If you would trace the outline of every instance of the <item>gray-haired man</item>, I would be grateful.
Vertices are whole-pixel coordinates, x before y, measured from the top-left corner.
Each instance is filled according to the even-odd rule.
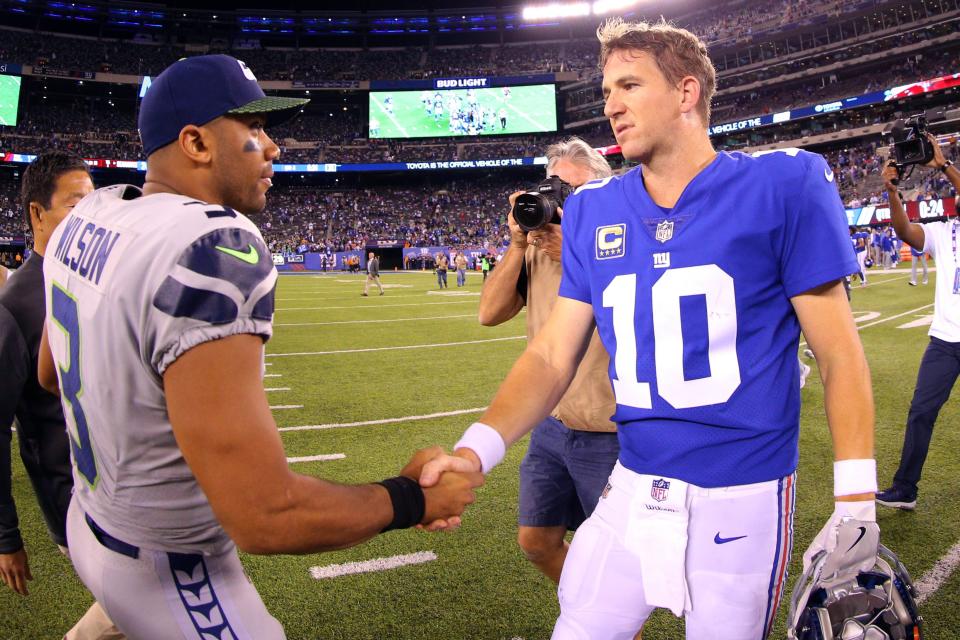
[[[590,346],[568,390],[548,418],[534,429],[527,454],[520,468],[519,526],[518,541],[526,557],[551,579],[558,583],[567,551],[566,532],[577,528],[594,509],[620,452],[614,424],[610,419],[616,408],[607,372],[609,358],[595,331]],[[562,271],[560,262],[562,232],[559,224],[549,224],[528,233],[518,226],[511,212],[508,218],[511,234],[510,246],[485,284],[481,295],[479,317],[481,324],[495,326],[512,318],[526,305],[527,309],[527,338],[532,340],[546,320],[557,298]],[[574,187],[612,175],[605,158],[583,141],[575,137],[550,146],[547,151],[547,176],[557,176]],[[510,195],[511,208],[520,192]]]

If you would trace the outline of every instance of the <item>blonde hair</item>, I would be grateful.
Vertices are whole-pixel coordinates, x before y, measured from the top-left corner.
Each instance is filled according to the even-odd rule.
[[[684,77],[691,76],[699,82],[701,95],[696,109],[704,120],[705,126],[710,124],[710,103],[716,88],[716,72],[704,42],[688,30],[676,27],[662,18],[658,23],[638,22],[627,22],[616,16],[608,20],[597,29],[597,36],[601,44],[599,66],[602,70],[611,54],[617,51],[641,51],[649,54],[670,85],[677,86]]]
[[[589,168],[595,179],[608,177],[612,175],[611,167],[605,158],[591,146],[578,137],[573,136],[549,146],[546,151],[548,177],[553,174],[553,168],[559,160],[566,159],[572,163]]]

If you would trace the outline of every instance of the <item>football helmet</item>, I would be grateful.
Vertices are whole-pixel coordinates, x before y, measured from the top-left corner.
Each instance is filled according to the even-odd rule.
[[[864,266],[867,268],[871,268],[874,264],[874,262],[871,258],[867,257],[864,262]]]
[[[923,638],[922,619],[919,615],[915,599],[917,594],[908,572],[895,554],[881,544],[873,570],[862,571],[854,578],[829,588],[819,585],[815,577],[827,553],[822,552],[815,557],[794,588],[788,620],[787,636],[789,640],[919,640]]]

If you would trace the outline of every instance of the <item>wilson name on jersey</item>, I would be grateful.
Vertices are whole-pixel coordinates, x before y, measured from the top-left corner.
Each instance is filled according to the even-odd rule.
[[[621,463],[636,472],[674,477],[705,487],[731,486],[782,478],[795,470],[798,458],[799,376],[796,354],[800,327],[789,298],[857,271],[857,262],[848,234],[846,216],[828,165],[820,156],[797,150],[757,155],[720,153],[686,188],[673,210],[657,206],[646,192],[640,167],[622,176],[586,184],[565,202],[561,295],[591,304],[602,341],[611,355],[610,376],[617,402],[615,416],[621,440]]]
[[[81,201],[54,233],[50,243],[54,255],[44,263],[50,344],[58,369],[74,464],[75,496],[83,510],[110,533],[134,546],[167,551],[213,552],[230,544],[176,444],[166,407],[162,374],[181,354],[202,343],[242,332],[271,337],[276,271],[259,231],[247,218],[231,210],[170,193],[145,196],[135,187],[119,185],[98,190]]]

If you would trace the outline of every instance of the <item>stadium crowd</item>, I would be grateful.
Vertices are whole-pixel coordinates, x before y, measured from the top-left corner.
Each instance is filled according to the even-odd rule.
[[[588,75],[596,73],[596,44],[556,41],[532,44],[509,44],[493,47],[440,47],[429,50],[417,48],[372,48],[364,50],[332,49],[261,49],[244,40],[243,47],[231,51],[226,40],[214,39],[208,45],[208,53],[229,52],[246,61],[262,80],[285,80],[308,83],[329,80],[392,79],[458,75],[464,72],[509,75],[538,72],[575,71]],[[168,65],[187,54],[182,45],[158,42],[144,37],[122,41],[87,38],[78,46],[77,38],[4,29],[0,44],[0,59],[70,72],[107,72],[142,75],[155,75]],[[678,17],[674,22],[693,31],[714,45],[746,42],[762,33],[858,10],[874,4],[870,1],[844,2],[837,0],[779,0],[774,2],[745,2],[719,6],[696,14]]]

